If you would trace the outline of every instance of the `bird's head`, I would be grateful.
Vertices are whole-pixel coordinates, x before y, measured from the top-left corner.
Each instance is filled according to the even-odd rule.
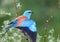
[[[29,20],[32,13],[32,11],[30,10],[26,10],[23,15],[27,17]]]

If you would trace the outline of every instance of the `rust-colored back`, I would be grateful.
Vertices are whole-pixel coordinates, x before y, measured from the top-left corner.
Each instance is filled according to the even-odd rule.
[[[17,27],[18,26],[20,26],[21,25],[23,21],[27,19],[27,17],[22,15],[23,16],[20,16],[16,18],[18,21]]]

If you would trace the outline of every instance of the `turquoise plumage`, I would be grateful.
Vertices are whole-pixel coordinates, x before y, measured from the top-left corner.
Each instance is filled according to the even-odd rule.
[[[35,21],[31,20],[30,19],[30,15],[31,17],[32,11],[30,10],[28,10],[24,12],[23,16],[26,16],[28,18],[22,22],[21,26],[23,27],[27,27],[33,32],[38,31],[36,29],[36,25]],[[18,23],[18,20],[17,19],[15,20],[10,24],[9,25],[8,27],[2,28],[6,30],[7,29],[14,27],[15,28]],[[29,13],[30,11],[31,13]]]
[[[17,28],[22,30],[26,32],[30,37],[32,40],[32,42],[36,42],[37,31],[36,26],[36,22],[35,21],[30,19],[31,14],[32,16],[32,11],[30,10],[26,10],[28,11],[25,11],[23,15],[18,17],[13,21],[9,24],[9,26],[4,27],[3,30],[7,30],[13,27],[13,28]]]

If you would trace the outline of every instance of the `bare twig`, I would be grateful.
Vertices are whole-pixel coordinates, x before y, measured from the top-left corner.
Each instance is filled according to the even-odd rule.
[[[18,9],[16,5],[16,0],[14,0],[14,4],[16,9],[16,16],[18,16]]]
[[[58,7],[57,4],[54,8],[54,9],[46,21],[46,26],[44,34],[44,42],[46,42],[47,36],[48,26],[51,19],[51,15],[52,17],[55,11],[56,13],[56,11]]]

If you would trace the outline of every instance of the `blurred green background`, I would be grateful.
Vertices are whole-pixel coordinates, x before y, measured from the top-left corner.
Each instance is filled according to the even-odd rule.
[[[59,42],[59,39],[60,39],[60,0],[16,0],[16,7],[15,7],[14,0],[0,0],[0,32],[2,32],[2,29],[4,25],[4,21],[9,20],[11,22],[13,19],[15,19],[17,16],[16,16],[16,11],[18,11],[18,16],[23,14],[24,11],[29,9],[32,10],[35,13],[31,16],[31,19],[35,20],[37,24],[37,30],[38,30],[38,34],[43,37],[41,39],[39,37],[40,41],[39,42]],[[53,40],[49,41],[50,39],[49,38],[51,36],[52,36],[51,39]],[[10,41],[8,40],[8,42],[13,42],[13,41]],[[17,10],[16,10],[16,7],[17,7]],[[1,38],[0,38],[0,41],[1,41]],[[22,41],[22,42],[25,42],[25,41]],[[14,33],[13,31],[12,33]],[[49,35],[51,35],[49,36]],[[57,40],[58,39],[58,41]],[[4,42],[2,41],[2,42]],[[15,29],[14,29],[15,30]],[[17,31],[17,30],[16,30]],[[50,30],[51,30],[51,31]],[[9,36],[8,36],[9,37]],[[45,37],[46,36],[46,37]],[[52,37],[53,37],[53,38]],[[6,41],[5,41],[6,42]],[[37,42],[38,42],[38,41]]]

